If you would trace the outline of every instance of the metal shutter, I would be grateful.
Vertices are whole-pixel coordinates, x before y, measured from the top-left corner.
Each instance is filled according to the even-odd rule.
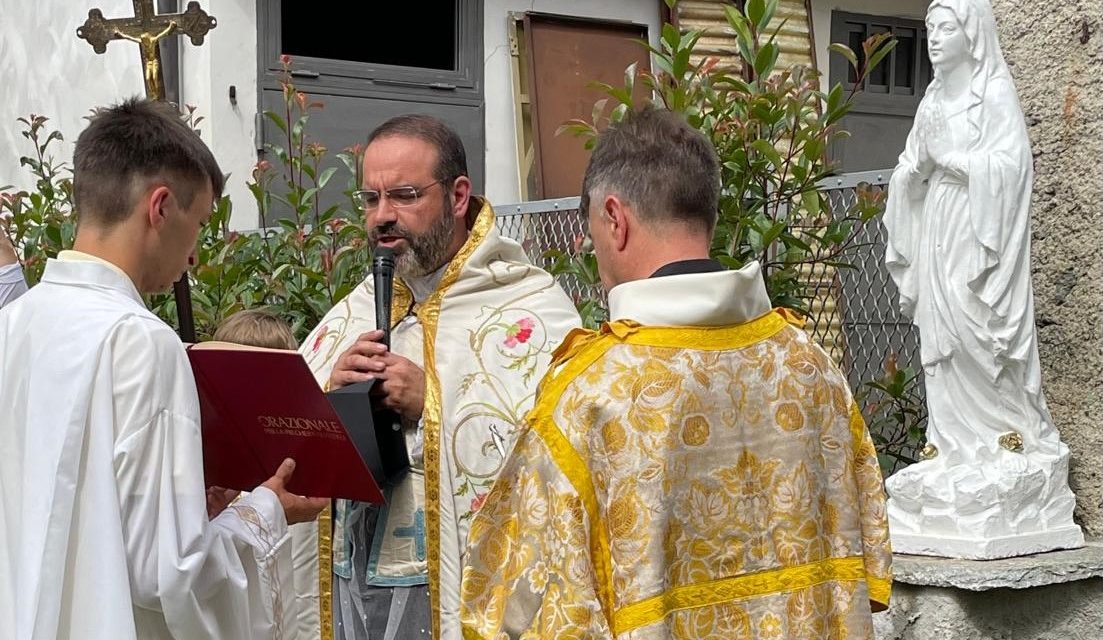
[[[695,55],[690,59],[695,63],[711,56],[719,57],[719,66],[733,71],[741,68],[736,39],[726,20],[724,6],[734,4],[726,0],[683,0],[676,5],[676,18],[678,26],[684,32],[702,28],[704,33],[697,44]],[[810,67],[814,66],[810,11],[804,0],[782,0],[770,26],[770,32],[784,21],[784,26],[778,34],[778,42],[781,48],[778,65],[784,67],[800,64]]]

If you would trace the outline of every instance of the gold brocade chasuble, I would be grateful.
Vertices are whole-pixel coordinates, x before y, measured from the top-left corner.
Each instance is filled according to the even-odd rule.
[[[423,429],[425,556],[423,563],[431,597],[434,638],[459,638],[458,618],[460,573],[469,524],[501,468],[535,396],[536,387],[547,368],[553,351],[580,321],[572,303],[548,273],[531,264],[519,244],[498,234],[490,205],[481,199],[467,242],[445,270],[433,294],[415,307],[410,289],[396,278],[392,322],[397,322],[412,308],[424,333],[422,358],[426,377]],[[325,384],[339,355],[361,334],[375,329],[373,284],[370,277],[326,315],[300,348],[320,384]],[[318,574],[322,621],[330,615],[329,573],[330,543],[336,564],[348,561],[343,531],[338,525],[331,543],[322,524],[318,548],[322,567]],[[387,506],[392,513],[405,507],[396,499]]]
[[[689,290],[677,305],[708,307],[684,326],[645,326],[627,319],[608,323],[598,332],[574,332],[561,348],[508,463],[471,526],[469,556],[464,571],[461,614],[465,638],[743,638],[788,640],[872,638],[871,606],[888,605],[891,561],[882,480],[873,445],[842,373],[802,331],[790,325],[784,312],[770,310],[756,264],[738,272],[680,275],[641,281],[622,306],[664,317],[673,314],[670,294]],[[750,308],[756,316],[720,326],[693,320],[725,318],[725,306]],[[612,317],[624,318],[611,295]]]

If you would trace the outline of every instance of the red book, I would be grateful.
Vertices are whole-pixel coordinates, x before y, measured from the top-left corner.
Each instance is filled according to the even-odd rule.
[[[207,342],[189,346],[188,354],[196,380],[201,408],[205,485],[250,491],[271,477],[285,457],[296,460],[296,468],[287,489],[296,494],[312,497],[344,498],[379,504],[385,502],[378,483],[364,460],[371,452],[359,451],[348,428],[373,429],[370,409],[358,415],[360,423],[366,420],[369,424],[346,425],[315,380],[303,357],[296,351],[259,348],[220,342]],[[366,449],[374,445],[374,437],[366,446],[364,437],[354,439]],[[371,402],[364,394],[365,405]]]

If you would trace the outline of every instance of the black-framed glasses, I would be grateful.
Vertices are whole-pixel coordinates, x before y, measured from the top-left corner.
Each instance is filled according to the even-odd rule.
[[[421,187],[407,186],[394,187],[381,192],[377,190],[357,190],[352,193],[353,199],[361,209],[368,211],[376,209],[384,197],[390,201],[393,206],[400,208],[416,205],[418,201],[428,189],[436,185],[446,183],[448,178],[437,180]]]

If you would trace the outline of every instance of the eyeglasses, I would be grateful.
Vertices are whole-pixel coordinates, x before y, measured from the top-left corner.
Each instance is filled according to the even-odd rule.
[[[442,179],[421,187],[403,186],[388,189],[382,192],[375,190],[357,190],[352,193],[352,197],[359,207],[366,211],[375,210],[379,205],[383,197],[389,200],[394,207],[400,208],[409,207],[417,204],[418,200],[423,196],[425,191],[433,186],[447,182],[448,178]]]

